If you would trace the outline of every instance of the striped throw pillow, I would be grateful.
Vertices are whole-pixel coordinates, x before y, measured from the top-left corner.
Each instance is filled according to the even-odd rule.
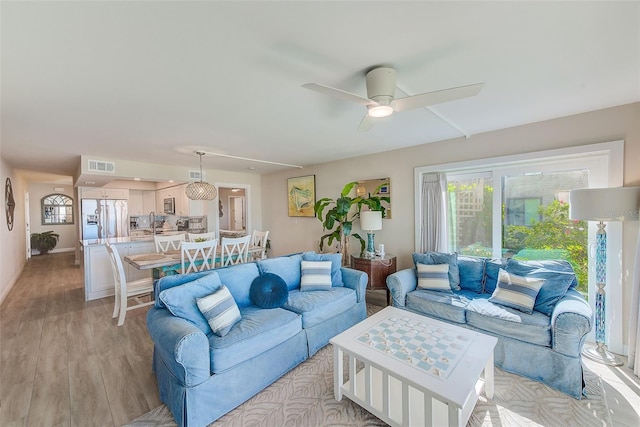
[[[489,300],[491,302],[516,309],[528,314],[532,314],[536,298],[546,279],[543,279],[519,276],[507,272],[500,268],[496,288]]]
[[[301,279],[300,290],[303,291],[328,290],[332,289],[331,272],[332,261],[303,261],[301,263]]]
[[[451,291],[451,288],[449,278],[449,264],[428,264],[416,263],[417,272],[418,288],[422,289],[440,291]]]
[[[207,321],[213,332],[220,337],[227,335],[231,329],[237,322],[241,320],[241,315],[238,307],[227,287],[223,285],[213,293],[203,298],[197,299],[197,306]]]

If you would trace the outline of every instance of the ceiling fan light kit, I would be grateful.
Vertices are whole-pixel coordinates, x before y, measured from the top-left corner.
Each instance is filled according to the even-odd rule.
[[[392,114],[394,110],[391,106],[387,105],[375,105],[371,106],[368,106],[368,115],[372,117],[379,118],[386,117]]]
[[[477,95],[483,87],[484,83],[456,87],[395,99],[396,85],[396,70],[389,67],[376,67],[367,72],[366,79],[367,98],[335,88],[316,83],[306,83],[301,87],[351,102],[366,106],[367,113],[360,123],[359,131],[368,131],[374,124],[370,117],[375,118],[386,117],[395,112],[400,112],[465,98]]]

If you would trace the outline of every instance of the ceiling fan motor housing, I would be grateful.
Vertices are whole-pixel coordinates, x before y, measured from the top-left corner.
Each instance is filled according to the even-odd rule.
[[[369,99],[371,99],[383,105],[389,105],[394,98],[396,85],[396,70],[392,68],[380,67],[372,70],[367,73],[366,78],[367,95]]]

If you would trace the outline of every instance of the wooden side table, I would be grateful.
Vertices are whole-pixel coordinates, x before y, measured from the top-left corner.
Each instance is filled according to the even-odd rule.
[[[351,268],[361,271],[366,272],[368,276],[368,280],[367,289],[374,290],[384,289],[386,291],[387,299],[387,304],[390,304],[390,292],[386,285],[386,279],[388,275],[396,272],[396,256],[387,252],[384,257],[367,258],[351,255]]]

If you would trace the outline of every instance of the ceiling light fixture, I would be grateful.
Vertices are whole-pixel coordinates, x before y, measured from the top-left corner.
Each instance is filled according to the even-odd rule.
[[[199,151],[194,152],[200,157],[200,181],[191,183],[186,187],[185,192],[188,198],[192,200],[212,200],[216,198],[217,194],[217,189],[212,185],[206,182],[202,181],[203,174],[202,171],[202,156],[206,153]]]
[[[372,117],[379,118],[390,116],[393,112],[393,108],[389,105],[374,105],[372,106],[368,106],[368,115]]]

